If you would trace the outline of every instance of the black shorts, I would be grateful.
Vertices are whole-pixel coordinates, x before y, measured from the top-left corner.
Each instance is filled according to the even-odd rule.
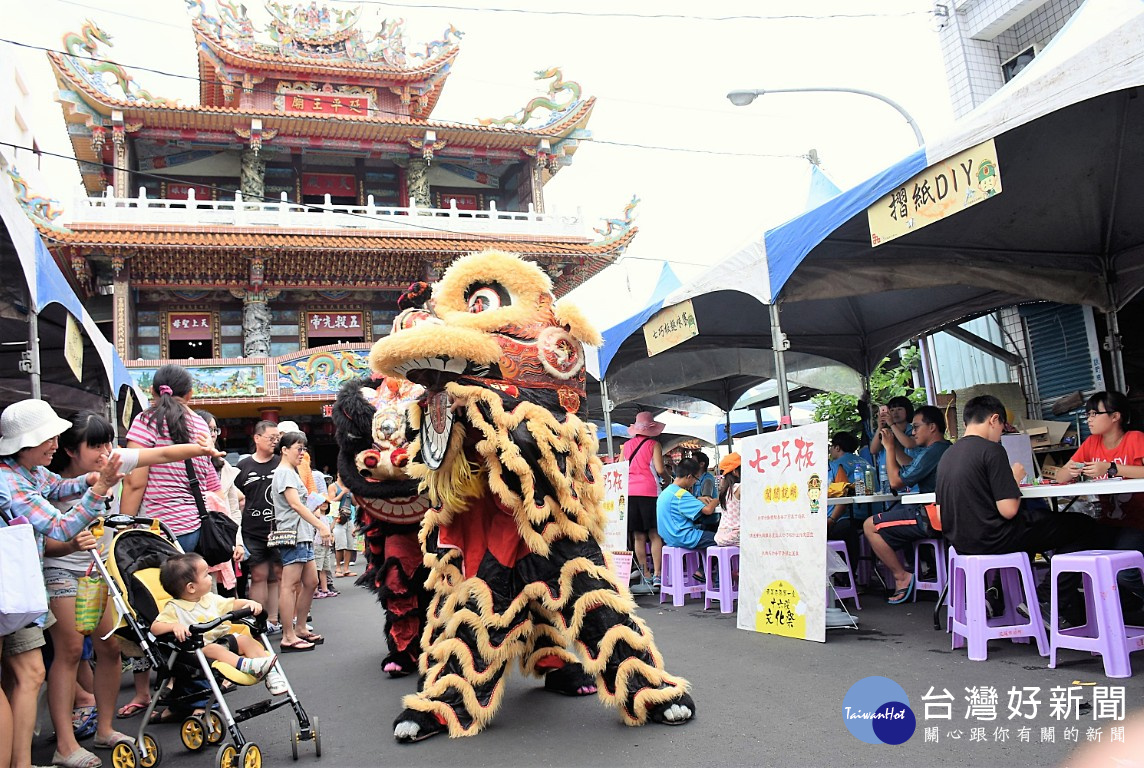
[[[928,515],[924,506],[899,504],[883,512],[873,516],[873,524],[876,531],[892,549],[904,549],[918,540],[941,537],[930,526]]]
[[[244,537],[243,545],[249,555],[245,563],[248,568],[268,562],[272,564],[276,564],[281,562],[278,550],[267,546],[267,541],[263,539],[250,538]]]
[[[628,533],[646,533],[656,530],[657,524],[656,504],[658,498],[643,496],[628,496],[629,513],[628,522]]]

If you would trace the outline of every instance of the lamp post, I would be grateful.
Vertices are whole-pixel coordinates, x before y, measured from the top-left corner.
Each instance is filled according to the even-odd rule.
[[[753,89],[735,90],[728,93],[727,98],[734,106],[748,106],[758,97],[768,93],[836,92],[849,93],[870,97],[886,103],[903,116],[913,131],[918,146],[924,145],[924,140],[921,130],[911,115],[900,104],[885,96],[868,90],[845,87],[801,87],[797,88]],[[778,305],[772,296],[769,308],[772,339],[772,348],[774,352],[780,411],[783,417],[790,417],[790,408],[785,366],[785,350],[789,348],[789,342],[781,329]]]
[[[768,93],[840,92],[857,94],[873,98],[883,102],[890,106],[903,116],[913,131],[918,145],[921,146],[925,143],[922,133],[914,118],[899,104],[886,96],[867,90],[845,87],[802,87],[798,88],[764,89],[737,90],[727,93],[727,97],[734,106],[747,106],[758,97]]]

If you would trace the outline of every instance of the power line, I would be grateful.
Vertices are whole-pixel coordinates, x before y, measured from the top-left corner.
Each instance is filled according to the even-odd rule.
[[[653,150],[734,157],[775,158],[799,158],[805,156],[800,154],[748,153],[728,151],[664,146],[639,143],[603,140],[590,136],[579,141],[645,150]],[[59,54],[68,57],[143,71],[164,76],[202,83],[206,81],[196,76],[180,74],[145,66],[121,63],[114,60],[76,54],[61,50],[13,40],[0,37],[0,43],[22,48]],[[405,113],[387,109],[365,107],[364,111],[365,115],[405,117]],[[488,126],[452,120],[442,120],[440,123],[461,128],[481,129]],[[283,114],[275,114],[276,119],[304,121],[314,118],[301,115]],[[255,86],[250,91],[270,94],[276,96],[280,94],[276,91]],[[151,105],[163,109],[163,105],[156,105],[152,102],[141,102],[136,106]]]
[[[442,10],[469,13],[491,13],[542,16],[560,16],[593,18],[651,20],[703,21],[716,23],[750,21],[814,21],[851,20],[881,18],[903,18],[919,15],[933,15],[931,10],[908,11],[897,13],[840,13],[819,15],[803,14],[743,14],[720,16],[666,13],[602,12],[556,9],[482,7],[460,6],[456,5],[391,2],[386,0],[353,0],[352,5],[363,5],[421,10]],[[56,0],[61,3],[110,13],[127,18],[174,27],[178,26],[147,17],[112,11],[73,0]]]

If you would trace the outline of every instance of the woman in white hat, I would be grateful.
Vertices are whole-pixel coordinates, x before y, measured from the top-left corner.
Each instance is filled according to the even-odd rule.
[[[24,399],[9,406],[0,415],[0,483],[5,483],[10,496],[8,513],[13,517],[24,516],[32,526],[41,556],[44,548],[44,536],[64,542],[72,540],[105,511],[110,492],[122,477],[120,457],[113,455],[99,471],[66,480],[46,468],[57,450],[59,435],[71,427],[70,422],[61,419],[45,401]],[[41,648],[44,644],[43,628],[36,626],[22,629],[3,638],[2,658],[15,680],[9,699],[12,711],[12,764],[19,767],[31,765],[31,746],[36,717],[37,696],[45,674]],[[51,502],[75,496],[80,498],[67,514],[61,513]],[[57,752],[52,761],[58,765],[68,765],[68,757]],[[80,546],[95,547],[95,540],[89,534]],[[86,765],[100,763],[99,759],[88,753]],[[45,625],[50,625],[54,620],[49,613]]]
[[[659,479],[669,476],[664,466],[662,448],[655,438],[663,431],[665,424],[655,421],[651,412],[644,411],[637,414],[636,421],[627,429],[631,438],[624,445],[620,456],[629,463],[628,485],[629,505],[628,530],[633,540],[635,556],[644,577],[643,582],[634,586],[631,591],[636,594],[649,594],[659,586],[663,541],[657,530],[656,503],[660,489]],[[651,544],[651,556],[654,573],[648,566],[647,547],[649,540]]]

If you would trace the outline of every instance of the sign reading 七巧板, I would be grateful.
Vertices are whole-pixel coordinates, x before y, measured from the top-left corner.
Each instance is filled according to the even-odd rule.
[[[826,540],[828,449],[827,423],[819,423],[746,438],[741,445],[742,465],[740,552],[741,556],[737,626],[743,629],[821,642],[825,641],[826,575]]]
[[[628,480],[629,462],[623,461],[604,465],[602,479],[604,488],[603,507],[605,514],[604,537],[604,550],[612,553],[613,565],[620,582],[626,584],[630,573],[632,552],[627,548],[628,491]]]
[[[66,319],[64,357],[77,380],[83,382],[83,339],[79,324],[69,312]]]
[[[642,326],[649,357],[660,353],[698,335],[699,331],[692,303],[690,299],[660,310]]]
[[[872,246],[877,246],[964,210],[1002,192],[1001,178],[994,139],[988,140],[931,166],[884,196],[867,209]]]

